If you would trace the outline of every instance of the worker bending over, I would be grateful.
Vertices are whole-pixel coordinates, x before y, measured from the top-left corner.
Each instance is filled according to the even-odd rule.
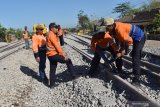
[[[120,57],[125,54],[124,53],[125,48],[124,46],[128,45],[129,46],[133,42],[132,59],[133,72],[134,76],[132,81],[134,82],[132,83],[137,83],[139,82],[140,74],[140,62],[142,51],[145,41],[145,35],[143,31],[137,26],[132,24],[123,23],[119,22],[114,22],[114,19],[110,18],[106,18],[101,25],[106,26],[106,27],[111,35],[120,43],[127,44],[125,45],[123,45],[119,51],[118,56]]]
[[[104,61],[106,61],[109,59],[106,59],[104,51],[108,51],[112,53],[111,54],[114,56],[112,57],[116,57],[116,53],[118,50],[118,49],[112,38],[109,34],[108,32],[100,32],[95,34],[94,34],[91,40],[91,49],[93,50],[94,54],[94,56],[91,63],[91,67],[89,72],[89,76],[94,77],[96,74],[100,61],[100,60],[102,57]],[[121,59],[116,59],[117,70],[120,72],[121,68],[122,68],[120,64],[121,63]],[[109,63],[108,61],[107,63]]]

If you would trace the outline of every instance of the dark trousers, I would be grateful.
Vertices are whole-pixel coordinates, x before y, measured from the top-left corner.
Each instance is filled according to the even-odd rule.
[[[29,40],[27,39],[25,39],[25,48],[28,49],[29,49]]]
[[[46,64],[46,51],[44,50],[42,51],[40,51],[39,54],[40,59],[39,66],[39,73],[41,78],[44,79],[46,76],[45,72]]]
[[[73,65],[71,59],[65,60],[65,57],[61,55],[57,54],[53,56],[49,56],[48,58],[50,62],[50,86],[54,85],[55,81],[55,74],[57,66],[57,62],[64,63],[66,63],[67,67],[69,70],[72,76],[73,76],[74,70]]]
[[[145,41],[145,39],[146,41],[145,36],[139,41],[133,41],[133,45],[132,56],[132,63],[133,69],[133,73],[139,80],[140,72],[140,62],[141,58],[142,50],[144,46]]]
[[[132,55],[132,59],[133,73],[138,80],[140,76],[140,71],[141,67],[140,69],[140,63],[142,54],[142,50],[146,39],[145,40],[145,36],[139,41],[133,41],[133,46]]]
[[[91,67],[89,73],[89,75],[94,75],[95,73],[98,69],[98,67],[100,62],[101,56],[104,60],[104,62],[107,58],[105,56],[103,51],[101,52],[96,52],[95,51],[94,56],[91,63]],[[115,63],[116,61],[116,66],[118,71],[121,72],[123,63],[122,60],[122,58],[120,58],[116,59]],[[114,58],[115,56],[116,55],[111,47],[109,47],[105,50],[108,51],[113,55]]]
[[[59,36],[60,41],[60,45],[63,46],[64,44],[64,39],[62,34],[61,36]]]

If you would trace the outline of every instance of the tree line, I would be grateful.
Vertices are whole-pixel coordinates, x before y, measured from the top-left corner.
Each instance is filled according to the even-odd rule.
[[[3,42],[1,41],[6,42],[10,42],[11,40],[11,36],[15,36],[16,38],[20,38],[19,39],[23,37],[23,33],[22,29],[20,29],[8,28],[8,29],[4,27],[0,24],[0,41]]]
[[[133,6],[132,6],[130,2],[125,2],[118,4],[117,5],[113,10],[112,13],[117,13],[119,14],[118,18],[121,18],[128,15],[132,15],[137,13],[145,11],[149,11],[156,8],[160,8],[160,1],[158,0],[148,0],[148,3],[144,3],[143,1],[143,3],[140,7],[136,8],[135,7],[140,4],[138,4]],[[102,18],[98,19],[97,17],[97,19],[93,19],[86,14],[85,14],[83,10],[80,10],[77,16],[78,16],[78,24],[76,28],[70,29],[69,29],[70,31],[79,32],[81,29],[83,32],[84,33],[89,33],[94,32],[95,29],[94,28],[95,24],[101,21],[102,20],[104,19]],[[160,14],[157,14],[157,15],[154,20],[151,29],[152,32],[158,29],[160,29]]]

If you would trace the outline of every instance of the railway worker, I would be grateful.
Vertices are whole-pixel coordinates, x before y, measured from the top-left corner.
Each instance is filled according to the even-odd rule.
[[[60,25],[57,25],[58,29],[58,34],[60,41],[60,45],[63,46],[64,44],[63,31]]]
[[[93,77],[97,74],[97,70],[100,62],[101,57],[105,60],[103,61],[107,60],[105,56],[104,55],[104,51],[108,51],[114,56],[112,57],[116,57],[116,53],[118,50],[118,48],[114,42],[112,38],[109,34],[109,32],[100,32],[95,34],[94,34],[91,40],[91,50],[93,50],[94,54],[94,58],[92,59],[91,66],[89,73],[89,76]],[[116,58],[116,64],[118,72],[121,72],[122,67],[121,62],[122,60],[118,58],[117,60]]]
[[[64,30],[64,33],[65,37],[68,32],[65,28]]]
[[[47,44],[46,42],[47,49],[47,53],[46,53],[48,58],[50,62],[50,88],[54,88],[55,84],[55,74],[57,66],[58,61],[59,62],[62,63],[66,63],[67,66],[73,78],[74,78],[74,70],[73,65],[71,59],[67,57],[59,44],[59,37],[57,36],[58,30],[58,26],[54,23],[50,23],[49,26],[49,32],[46,39],[47,39]]]
[[[43,33],[44,37],[46,37],[48,32],[48,29],[45,24],[42,24],[44,29],[43,28]]]
[[[132,62],[133,72],[134,76],[132,81],[133,83],[137,83],[139,82],[140,74],[140,62],[142,51],[145,41],[145,35],[143,31],[137,26],[132,24],[128,24],[119,22],[114,22],[114,19],[110,18],[106,18],[101,25],[106,26],[106,27],[112,36],[117,39],[119,43],[127,44],[128,45],[132,44],[131,42],[133,42],[132,56]],[[119,51],[118,55],[120,58],[123,54],[124,56],[124,46],[126,46],[125,44]],[[131,40],[130,38],[132,38],[132,41]]]
[[[28,33],[27,26],[25,26],[24,29],[23,37],[25,42],[25,48],[28,49],[29,49],[29,40]]]
[[[39,64],[39,71],[40,81],[43,81],[41,82],[47,83],[48,81],[45,71],[46,63],[46,39],[43,35],[43,29],[44,29],[41,25],[37,25],[36,27],[36,31],[34,35],[32,37],[32,44],[34,56],[36,60]]]

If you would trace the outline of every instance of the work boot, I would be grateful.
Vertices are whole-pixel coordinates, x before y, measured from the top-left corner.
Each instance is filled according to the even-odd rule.
[[[52,89],[53,89],[57,86],[59,85],[54,82],[54,84],[52,81],[52,84],[51,82],[49,86],[51,90]]]
[[[48,86],[48,81],[49,81],[47,77],[48,76],[45,76],[42,82],[44,82],[42,83]]]
[[[48,84],[48,79],[45,73],[46,72],[39,71],[39,73],[40,81],[46,84]]]

